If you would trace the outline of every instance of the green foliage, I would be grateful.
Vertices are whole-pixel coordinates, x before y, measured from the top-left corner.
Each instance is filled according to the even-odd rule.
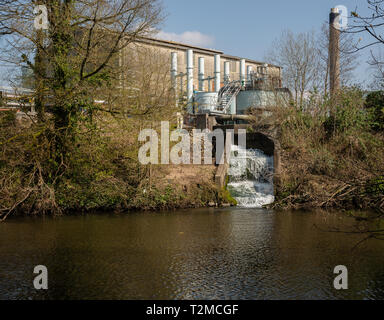
[[[363,94],[361,90],[357,88],[353,88],[340,92],[336,98],[332,107],[329,115],[324,122],[324,128],[328,136],[336,133],[345,132],[355,132],[361,130],[366,130],[370,128],[372,124],[372,115],[364,107],[364,103]]]
[[[384,91],[377,91],[375,92],[369,93],[366,98],[365,105],[366,108],[371,112],[373,117],[373,121],[371,125],[374,130],[379,131],[383,131],[384,129]]]
[[[366,187],[366,192],[375,195],[380,195],[384,196],[384,176],[379,176],[369,181]]]
[[[344,88],[335,96],[329,99],[325,96],[319,104],[311,109],[305,110],[298,108],[281,109],[277,121],[281,126],[281,132],[277,138],[281,143],[282,168],[276,194],[277,206],[290,207],[302,207],[333,206],[366,208],[384,205],[384,186],[382,174],[384,170],[384,141],[382,133],[377,130],[379,111],[383,96],[375,92],[365,103],[363,92],[357,88]]]
[[[231,206],[235,206],[238,204],[236,199],[232,197],[232,196],[228,189],[227,188],[223,188],[219,193],[219,199],[221,203],[227,203],[233,205]]]

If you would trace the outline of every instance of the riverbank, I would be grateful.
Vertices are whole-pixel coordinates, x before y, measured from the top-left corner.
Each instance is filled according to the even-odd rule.
[[[225,188],[220,188],[214,183],[215,165],[141,165],[138,160],[138,151],[141,144],[137,138],[141,129],[149,127],[158,130],[160,122],[128,118],[117,120],[113,117],[94,113],[92,126],[86,122],[77,129],[72,140],[65,146],[66,153],[57,154],[55,136],[49,121],[25,126],[15,126],[15,115],[11,112],[2,112],[0,120],[0,217],[4,219],[11,214],[22,214],[35,215],[100,210],[115,211],[138,210],[155,210],[225,206],[235,205],[236,202]],[[262,118],[262,125],[254,123],[254,130],[264,131],[266,123],[280,145],[281,167],[275,181],[275,203],[270,207],[282,209],[319,208],[360,209],[384,209],[384,135],[362,97],[361,90],[350,90],[341,93],[337,101],[330,102],[306,110],[292,106],[288,108],[278,108],[271,112],[271,119]]]
[[[139,163],[138,152],[140,145],[137,138],[140,128],[154,126],[153,122],[141,121],[135,119],[117,120],[102,113],[94,128],[82,127],[76,135],[76,140],[66,147],[68,151],[57,158],[49,137],[51,128],[45,124],[15,125],[15,114],[11,112],[2,112],[0,119],[0,144],[1,148],[0,161],[0,219],[14,214],[20,215],[65,214],[69,212],[84,212],[98,210],[106,211],[155,210],[225,206],[234,205],[234,201],[225,189],[218,188],[214,182],[216,167],[212,165],[143,165]]]
[[[360,90],[356,89],[344,90],[332,101],[327,101],[316,108],[311,108],[307,111],[297,108],[283,109],[273,114],[279,123],[278,132],[278,137],[281,147],[281,170],[276,188],[276,201],[272,207],[288,209],[311,208],[370,209],[384,210],[384,124],[377,110],[382,107],[384,100],[377,101],[375,105],[368,105]]]

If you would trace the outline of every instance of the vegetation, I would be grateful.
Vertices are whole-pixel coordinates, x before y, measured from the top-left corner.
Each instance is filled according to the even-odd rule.
[[[139,146],[137,137],[142,127],[158,130],[160,121],[166,119],[176,126],[175,94],[169,76],[169,57],[139,46],[135,49],[137,54],[130,55],[129,49],[138,37],[149,35],[162,18],[160,5],[154,0],[79,1],[73,0],[40,1],[47,6],[50,25],[48,30],[32,29],[35,1],[5,1],[0,4],[0,35],[7,45],[1,50],[1,58],[29,70],[28,81],[32,81],[35,92],[34,98],[37,115],[27,114],[28,121],[20,121],[12,111],[0,113],[0,220],[6,219],[10,214],[20,212],[32,214],[50,213],[57,214],[74,210],[95,210],[164,209],[237,203],[226,189],[218,190],[213,184],[213,168],[208,166],[190,169],[170,166],[141,165],[137,157]],[[294,35],[288,31],[285,38],[271,56],[276,58],[277,63],[288,66],[285,75],[294,92],[292,107],[273,109],[272,118],[264,123],[275,123],[275,137],[281,142],[282,170],[277,187],[277,201],[273,206],[288,208],[317,207],[339,207],[384,208],[384,170],[383,91],[371,93],[366,97],[358,87],[345,87],[332,97],[328,96],[328,61],[325,57],[324,46],[319,48],[313,34]],[[342,58],[345,82],[353,68],[354,60],[346,55]],[[324,91],[313,90],[310,100],[304,98],[311,86],[315,89],[316,85]],[[320,85],[319,78],[327,83]],[[345,45],[351,42],[345,37]]]
[[[158,129],[156,124],[165,119],[176,125],[175,97],[170,81],[168,63],[169,57],[137,45],[134,56],[129,49],[138,38],[149,35],[162,19],[162,9],[158,1],[148,0],[85,1],[69,0],[39,1],[47,8],[49,28],[44,30],[34,28],[36,1],[5,1],[0,4],[0,35],[5,45],[1,50],[1,59],[30,71],[35,92],[34,97],[36,116],[27,112],[28,108],[24,108],[26,121],[20,121],[13,112],[0,113],[0,221],[16,211],[31,214],[51,213],[57,214],[71,210],[116,209],[155,209],[205,205],[213,198],[216,204],[220,197],[213,185],[184,185],[186,192],[170,186],[170,182],[157,186],[155,176],[162,178],[167,174],[160,167],[144,166],[138,162],[138,134],[142,128]]]
[[[328,48],[329,36],[325,26],[319,36],[313,33],[304,33],[296,35],[287,30],[271,50],[271,56],[276,62],[286,66],[285,83],[292,91],[294,95],[291,107],[274,110],[272,118],[269,122],[277,124],[270,129],[281,144],[282,162],[282,170],[277,187],[277,201],[273,207],[296,208],[309,207],[367,208],[384,209],[383,179],[384,173],[384,103],[382,87],[383,82],[382,59],[371,51],[372,65],[375,69],[375,82],[373,86],[381,90],[365,94],[359,87],[351,85],[351,72],[356,68],[359,51],[372,46],[384,44],[382,35],[384,0],[367,0],[367,8],[372,13],[365,16],[353,11],[347,29],[341,32],[340,51],[340,75],[342,88],[330,96],[328,88],[329,67]],[[368,36],[356,40],[355,36],[361,34]],[[256,126],[261,124],[255,120]],[[303,99],[305,94],[310,97]]]
[[[351,208],[384,208],[383,178],[384,174],[384,131],[377,129],[382,126],[383,122],[378,122],[377,109],[371,106],[369,99],[365,102],[362,91],[358,88],[344,88],[332,99],[325,99],[321,102],[316,99],[304,109],[298,107],[288,108],[282,108],[272,114],[279,125],[278,138],[281,144],[282,169],[277,188],[277,200],[273,207],[293,208],[334,207],[346,209]]]

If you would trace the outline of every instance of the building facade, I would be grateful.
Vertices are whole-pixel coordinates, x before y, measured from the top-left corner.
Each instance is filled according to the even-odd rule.
[[[192,58],[190,64],[191,70],[193,91],[218,91],[227,81],[245,80],[249,79],[251,74],[255,77],[267,77],[273,84],[275,88],[281,87],[282,69],[278,66],[245,58],[233,56],[226,54],[221,51],[210,49],[169,41],[151,38],[140,38],[125,49],[127,50],[136,50],[145,49],[155,50],[160,55],[166,57],[165,61],[169,61],[169,71],[174,73],[179,78],[177,82],[182,84],[186,90],[187,85],[188,61],[188,50]],[[219,89],[215,87],[215,80],[220,79]],[[171,64],[173,59],[174,65]],[[183,75],[185,76],[183,81]]]

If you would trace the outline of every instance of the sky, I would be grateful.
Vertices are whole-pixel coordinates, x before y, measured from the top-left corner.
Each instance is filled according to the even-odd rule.
[[[158,37],[170,40],[183,42],[203,47],[216,49],[232,55],[263,61],[267,50],[271,47],[273,40],[279,36],[283,30],[288,29],[296,33],[311,31],[319,31],[324,22],[328,22],[330,9],[338,5],[344,5],[349,12],[357,10],[358,13],[368,13],[366,0],[341,0],[337,1],[323,0],[239,0],[235,1],[221,0],[195,0],[191,1],[181,0],[163,0],[166,17],[163,23],[159,26],[160,32]],[[360,59],[361,63],[356,71],[356,81],[367,80],[372,71],[367,63],[370,53],[369,49],[362,52]],[[358,35],[364,37],[368,40],[368,35]]]
[[[368,13],[366,0],[239,0],[160,0],[163,4],[165,17],[164,22],[158,27],[160,31],[158,37],[167,40],[171,40],[219,50],[228,54],[260,61],[264,61],[267,50],[271,47],[273,40],[277,38],[283,30],[289,29],[296,33],[310,31],[319,31],[324,22],[328,22],[330,9],[338,5],[344,5],[351,12]],[[361,51],[360,64],[355,73],[357,81],[367,81],[372,71],[366,62],[369,60],[370,50]],[[9,72],[4,66],[0,65],[0,85],[6,85]],[[369,36],[364,35],[367,41]]]

